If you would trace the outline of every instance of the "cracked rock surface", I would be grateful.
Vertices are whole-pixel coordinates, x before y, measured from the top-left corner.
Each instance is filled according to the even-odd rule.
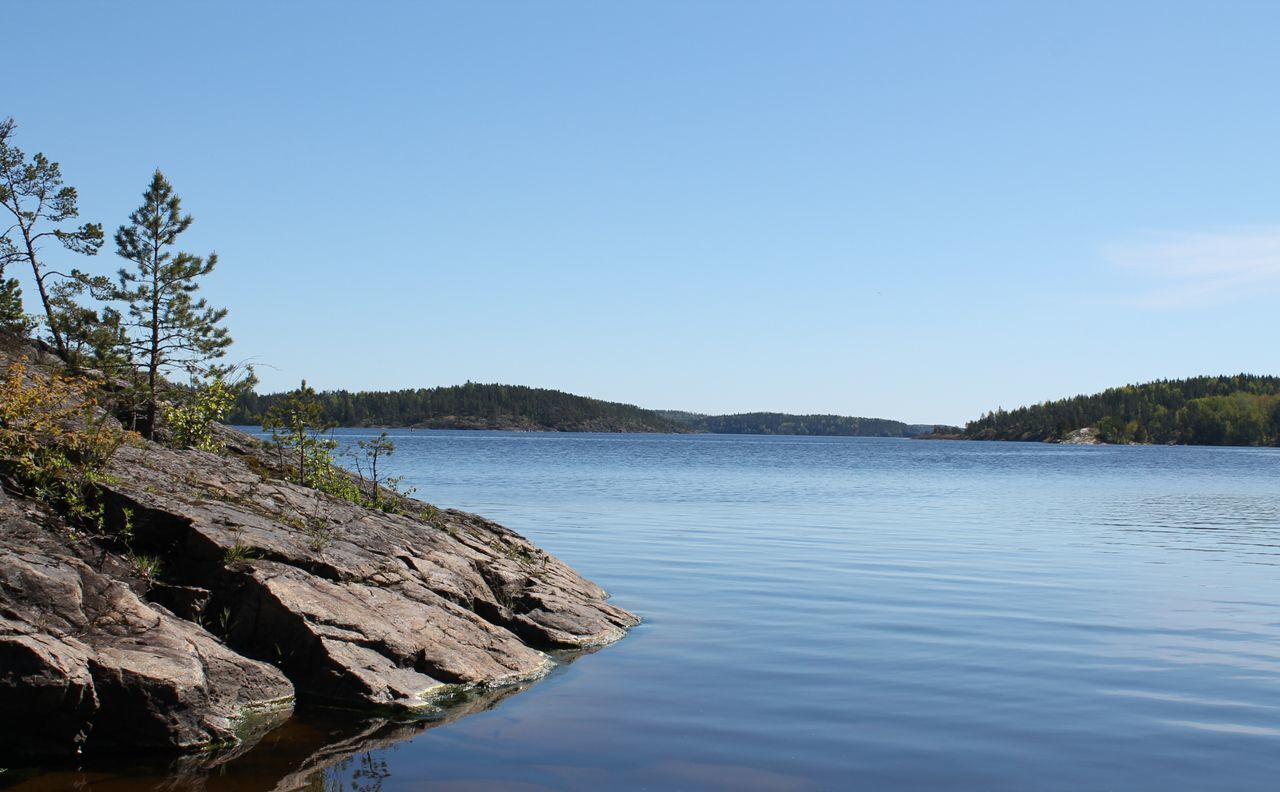
[[[210,609],[225,628],[228,645],[282,667],[304,700],[336,705],[417,708],[456,685],[502,685],[543,675],[553,664],[543,649],[589,647],[617,640],[637,618],[606,601],[607,593],[514,532],[471,514],[432,510],[417,501],[403,500],[400,505],[419,514],[395,514],[367,508],[262,474],[262,459],[147,447],[121,447],[107,469],[113,482],[105,485],[115,508],[131,512],[135,544],[163,557],[175,582],[212,590]]]

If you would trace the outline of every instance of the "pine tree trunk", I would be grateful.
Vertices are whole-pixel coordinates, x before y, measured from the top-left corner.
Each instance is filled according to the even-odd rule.
[[[158,342],[158,302],[153,299],[152,320],[152,335],[148,366],[148,395],[144,425],[144,436],[150,439],[154,439],[157,411],[157,388],[159,355]]]
[[[21,229],[27,250],[27,256],[32,266],[34,278],[48,321],[49,330],[52,336],[57,354],[64,360],[68,360],[68,351],[63,338],[58,328],[53,309],[50,303],[38,262],[35,249],[27,227],[22,224]]]
[[[160,329],[159,318],[160,305],[159,276],[159,243],[157,238],[153,245],[153,256],[151,268],[151,339],[148,368],[148,398],[145,422],[145,438],[154,439],[157,414],[157,381],[158,377]]]

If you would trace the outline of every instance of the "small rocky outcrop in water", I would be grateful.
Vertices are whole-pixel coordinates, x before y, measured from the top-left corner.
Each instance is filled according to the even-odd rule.
[[[140,579],[119,546],[71,538],[68,527],[37,503],[9,495],[0,502],[0,713],[0,738],[21,753],[95,752],[112,746],[189,748],[241,740],[247,727],[266,728],[287,714],[293,701],[389,711],[422,710],[463,690],[499,687],[544,675],[554,663],[543,649],[592,647],[619,639],[639,619],[606,601],[607,593],[519,535],[480,517],[404,499],[400,515],[366,508],[278,478],[267,450],[246,435],[220,429],[229,450],[225,456],[140,442],[115,451],[98,486],[110,525],[130,524],[130,553],[160,558],[160,579]]]
[[[1092,427],[1085,427],[1069,432],[1057,442],[1069,445],[1098,445],[1102,444],[1099,435],[1099,430]]]

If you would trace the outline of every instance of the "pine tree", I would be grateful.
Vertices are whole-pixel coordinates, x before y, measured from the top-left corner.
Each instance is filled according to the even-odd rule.
[[[56,227],[58,223],[78,217],[76,189],[63,185],[59,166],[38,152],[29,162],[24,153],[8,141],[16,124],[10,119],[0,122],[0,203],[13,217],[14,223],[0,235],[0,317],[0,323],[17,330],[23,323],[20,292],[16,280],[3,278],[6,267],[11,263],[26,262],[31,266],[35,284],[43,305],[52,342],[58,354],[67,359],[68,350],[56,307],[51,297],[52,285],[48,278],[61,274],[49,271],[40,255],[42,243],[54,239],[68,250],[86,255],[95,255],[103,243],[102,225],[89,223],[75,228]]]
[[[308,486],[318,486],[332,464],[332,453],[338,443],[326,434],[334,427],[334,423],[325,419],[323,406],[315,391],[303,380],[299,388],[273,404],[262,420],[262,428],[272,432],[272,443],[278,451],[282,468],[293,463],[293,458],[296,454],[297,475],[296,482]]]
[[[31,328],[24,313],[21,298],[21,290],[17,279],[3,277],[3,271],[8,259],[0,258],[0,329],[21,334],[26,332]],[[11,118],[0,122],[0,151],[5,147],[15,125]]]
[[[182,214],[180,199],[158,169],[143,197],[143,203],[115,233],[118,254],[133,263],[134,269],[120,269],[114,298],[127,304],[125,320],[130,356],[143,379],[143,419],[138,429],[147,437],[154,436],[162,375],[178,368],[197,378],[212,373],[212,362],[222,357],[231,341],[226,328],[219,326],[227,310],[210,308],[204,299],[194,299],[201,278],[213,271],[217,261],[216,253],[201,257],[173,249],[177,239],[193,222],[192,216]]]
[[[55,321],[51,326],[61,334],[66,351],[64,358],[73,368],[94,370],[104,377],[121,376],[129,371],[129,362],[126,356],[127,340],[119,312],[110,306],[105,306],[98,310],[83,305],[79,300],[86,290],[96,295],[110,290],[111,284],[108,278],[92,277],[74,269],[69,277],[50,288],[49,301],[54,310]]]

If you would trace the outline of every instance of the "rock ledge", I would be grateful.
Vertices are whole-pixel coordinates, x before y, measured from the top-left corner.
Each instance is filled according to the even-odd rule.
[[[372,510],[285,481],[273,472],[271,455],[252,438],[224,428],[227,456],[144,443],[123,446],[111,458],[101,490],[111,528],[131,527],[130,552],[160,558],[158,578],[139,578],[120,545],[72,538],[57,516],[15,495],[0,495],[0,711],[32,713],[30,718],[0,718],[0,737],[19,753],[64,755],[117,749],[187,749],[239,742],[286,719],[294,702],[391,712],[432,710],[459,691],[501,687],[544,676],[555,664],[545,650],[587,648],[618,640],[639,618],[609,603],[603,590],[511,530],[474,515],[404,499],[399,515]]]

